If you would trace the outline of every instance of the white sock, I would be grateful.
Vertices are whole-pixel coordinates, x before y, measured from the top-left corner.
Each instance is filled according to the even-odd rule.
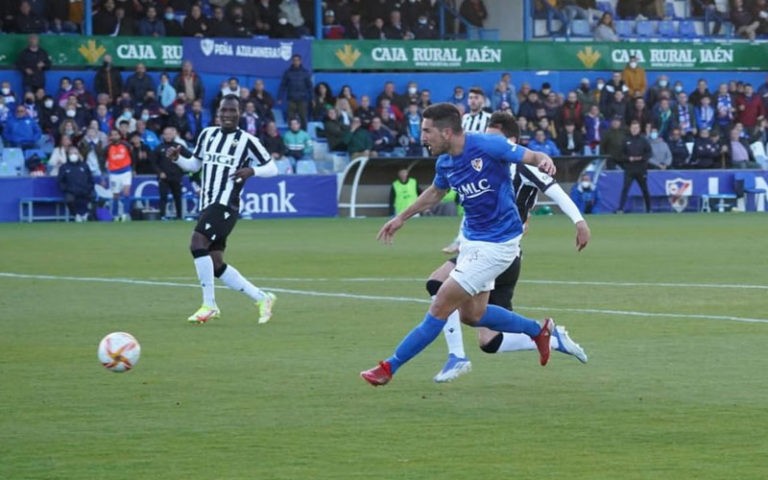
[[[230,288],[234,290],[239,291],[245,294],[255,301],[259,301],[265,298],[264,292],[255,286],[240,274],[240,272],[231,265],[227,265],[227,266],[223,273],[219,278]]]
[[[458,309],[450,314],[443,329],[443,331],[448,347],[449,353],[461,358],[466,358],[463,342],[463,338]]]
[[[502,342],[496,353],[529,350],[536,350],[537,348],[533,340],[528,335],[520,333],[508,333],[504,332]],[[550,345],[551,349],[555,349],[559,347],[559,343],[555,335],[550,335]]]
[[[214,290],[214,271],[213,262],[209,254],[204,256],[195,258],[194,261],[196,272],[202,288],[203,296],[203,305],[210,307],[216,307],[216,304]]]

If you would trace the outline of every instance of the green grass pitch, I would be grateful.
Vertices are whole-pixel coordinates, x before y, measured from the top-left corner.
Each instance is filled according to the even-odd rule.
[[[540,367],[535,351],[489,356],[477,350],[472,330],[465,328],[465,343],[473,363],[473,372],[448,385],[431,382],[446,358],[442,337],[402,369],[389,386],[373,389],[357,375],[388,355],[406,332],[420,321],[427,306],[423,279],[446,258],[438,251],[456,233],[456,218],[413,218],[399,234],[393,247],[378,244],[374,238],[384,219],[240,221],[231,239],[226,259],[254,282],[279,294],[272,322],[257,326],[257,311],[244,295],[224,289],[216,290],[223,318],[202,327],[189,326],[184,319],[201,304],[187,244],[192,223],[44,224],[0,226],[0,306],[5,314],[0,323],[0,479],[504,479],[766,479],[768,475],[768,219],[764,214],[591,216],[593,240],[583,253],[574,252],[574,229],[564,216],[534,217],[523,245],[525,255],[515,303],[519,312],[538,319],[550,313],[591,355],[587,365],[555,352],[547,368]],[[134,334],[142,344],[142,358],[134,371],[117,375],[102,369],[96,358],[96,344],[106,333],[120,330]]]

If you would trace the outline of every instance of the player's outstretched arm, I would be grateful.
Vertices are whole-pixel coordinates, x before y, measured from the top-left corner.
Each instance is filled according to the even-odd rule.
[[[541,171],[550,175],[550,176],[554,176],[556,172],[556,168],[551,157],[543,153],[526,150],[522,158],[523,163],[537,167]]]
[[[559,208],[572,220],[576,227],[576,247],[578,251],[582,251],[587,245],[591,237],[591,233],[589,227],[580,212],[578,208],[568,194],[562,188],[559,184],[554,183],[545,190],[546,195],[556,202]]]
[[[202,163],[200,160],[193,156],[189,158],[182,157],[180,154],[182,147],[179,145],[168,148],[166,151],[166,155],[169,159],[177,164],[181,168],[186,171],[196,172],[202,167]]]
[[[387,244],[391,244],[396,231],[400,229],[408,219],[417,214],[431,208],[439,203],[445,195],[447,190],[440,189],[432,185],[422,193],[412,205],[389,221],[382,227],[377,236],[377,239]]]

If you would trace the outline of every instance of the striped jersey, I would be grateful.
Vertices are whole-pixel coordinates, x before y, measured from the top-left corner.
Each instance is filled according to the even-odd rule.
[[[510,169],[510,173],[512,184],[512,190],[515,196],[515,200],[522,223],[527,220],[531,209],[535,206],[537,199],[537,195],[539,191],[544,192],[555,183],[555,179],[535,167],[525,164],[511,164]]]
[[[465,113],[462,118],[462,129],[466,132],[477,132],[484,133],[491,118],[491,114],[483,110],[476,114]]]
[[[271,161],[271,157],[257,138],[238,128],[231,132],[225,132],[218,126],[205,128],[199,136],[192,156],[202,162],[201,173],[200,212],[211,205],[218,204],[228,207],[236,211],[239,210],[240,195],[244,182],[236,183],[233,174],[241,168],[263,165]]]

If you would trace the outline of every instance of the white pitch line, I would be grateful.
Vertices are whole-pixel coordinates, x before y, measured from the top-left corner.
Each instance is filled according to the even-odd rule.
[[[768,319],[715,315],[646,312],[602,309],[540,307],[518,306],[521,310],[545,311],[550,312],[556,311],[563,312],[642,317],[656,317],[712,320],[733,321],[751,323],[768,323]],[[160,286],[190,288],[199,288],[198,284],[194,284],[121,278],[88,277],[41,275],[0,272],[0,277],[9,278],[60,281],[73,281],[103,283],[112,283],[145,286]],[[308,296],[352,299],[429,304],[428,299],[408,297],[367,295],[333,292],[325,292],[266,287],[270,291]],[[220,285],[218,288],[227,288]]]

